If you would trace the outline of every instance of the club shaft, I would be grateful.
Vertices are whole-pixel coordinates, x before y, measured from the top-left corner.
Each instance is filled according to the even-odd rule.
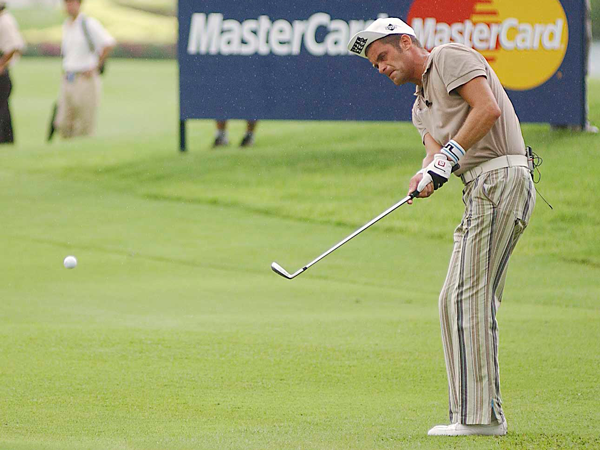
[[[306,265],[302,270],[303,271],[307,269],[343,245],[374,224],[413,198],[413,196],[409,195],[403,199],[395,204],[363,226],[355,231],[353,233],[337,244]]]

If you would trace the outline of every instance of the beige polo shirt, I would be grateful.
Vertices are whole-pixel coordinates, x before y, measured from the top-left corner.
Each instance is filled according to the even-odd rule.
[[[505,155],[525,155],[525,146],[518,118],[513,106],[496,74],[482,55],[467,46],[451,43],[434,48],[428,58],[422,79],[423,86],[417,86],[416,97],[412,112],[412,119],[422,138],[428,133],[442,146],[456,135],[466,119],[471,109],[468,103],[455,90],[476,77],[485,77],[498,104],[502,114],[495,123],[489,133],[468,150],[460,162],[460,168],[454,173],[458,175],[488,160]]]

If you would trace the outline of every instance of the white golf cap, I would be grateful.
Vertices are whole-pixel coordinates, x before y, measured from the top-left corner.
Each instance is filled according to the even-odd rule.
[[[416,37],[415,31],[412,28],[399,18],[381,18],[374,21],[370,26],[354,35],[348,44],[348,50],[352,53],[356,54],[364,58],[367,58],[365,52],[368,46],[373,42],[389,35],[398,34],[407,34]]]

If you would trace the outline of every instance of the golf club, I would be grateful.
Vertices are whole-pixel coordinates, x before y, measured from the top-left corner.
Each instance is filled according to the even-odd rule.
[[[374,224],[395,210],[409,201],[417,197],[422,190],[432,181],[431,175],[425,173],[417,188],[407,196],[361,227],[344,239],[303,267],[292,274],[291,274],[275,261],[271,265],[271,269],[279,275],[287,279],[293,279],[305,271],[313,265],[330,254]],[[452,173],[459,168],[459,164],[455,164],[452,169]]]
[[[292,274],[288,272],[280,265],[276,262],[273,262],[271,266],[272,270],[283,277],[288,279],[292,279],[299,275],[337,249],[374,224],[404,204],[418,195],[420,191],[416,190],[395,204],[363,226],[325,252],[302,268]]]

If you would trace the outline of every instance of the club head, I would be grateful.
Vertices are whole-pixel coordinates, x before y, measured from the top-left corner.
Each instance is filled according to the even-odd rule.
[[[272,270],[279,275],[283,277],[288,279],[292,279],[292,276],[282,267],[277,263],[273,262],[271,266]]]

